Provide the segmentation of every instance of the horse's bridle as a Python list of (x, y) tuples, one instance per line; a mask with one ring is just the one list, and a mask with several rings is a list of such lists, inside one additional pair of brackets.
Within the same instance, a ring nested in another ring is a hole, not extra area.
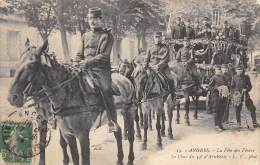
[[(42, 88), (38, 91), (36, 92), (32, 91), (33, 89), (33, 82), (34, 82), (36, 78), (39, 73), (37, 72), (40, 70), (42, 70), (42, 65), (39, 65), (37, 68), (38, 71), (35, 72), (28, 84), (22, 93), (23, 93), (25, 102), (29, 102), (30, 100), (34, 100), (34, 103), (31, 104), (26, 107), (30, 107), (40, 104), (38, 103), (45, 100), (52, 96), (53, 95), (48, 95), (45, 93), (52, 93), (56, 90), (64, 87), (67, 85), (77, 77), (77, 75), (74, 76), (69, 79), (64, 81), (60, 83), (59, 83), (53, 87), (49, 88)], [(42, 72), (46, 78), (48, 74), (43, 71)], [(44, 54), (45, 55), (46, 55), (45, 51)]]

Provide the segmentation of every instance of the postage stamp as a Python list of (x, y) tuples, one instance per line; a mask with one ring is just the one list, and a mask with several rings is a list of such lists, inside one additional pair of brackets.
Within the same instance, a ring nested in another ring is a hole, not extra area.
[[(7, 120), (0, 122), (0, 150), (2, 155), (1, 157), (3, 162), (12, 163), (31, 164), (32, 158), (37, 155), (41, 154), (41, 153), (48, 145), (50, 141), (51, 137), (51, 128), (45, 118), (34, 110), (22, 110), (20, 111), (15, 111), (9, 114)], [(47, 137), (45, 138), (40, 138), (40, 136)], [(1, 165), (1, 160), (0, 163)]]

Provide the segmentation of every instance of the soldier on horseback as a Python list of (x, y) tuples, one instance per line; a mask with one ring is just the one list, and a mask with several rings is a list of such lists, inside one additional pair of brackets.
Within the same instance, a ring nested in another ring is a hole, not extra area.
[[(156, 32), (154, 35), (154, 45), (149, 48), (147, 53), (146, 60), (145, 70), (149, 71), (148, 72), (152, 71), (156, 73), (159, 73), (163, 78), (162, 80), (161, 78), (164, 87), (167, 88), (168, 88), (168, 85), (174, 85), (168, 81), (171, 79), (169, 73), (167, 72), (169, 59), (170, 58), (169, 49), (167, 45), (163, 44), (162, 39), (162, 32)], [(167, 90), (169, 89), (165, 89)]]
[(193, 50), (191, 46), (190, 40), (186, 37), (184, 39), (183, 46), (178, 52), (176, 58), (176, 59), (180, 64), (184, 66), (184, 67), (188, 73), (192, 78), (195, 82), (195, 85), (199, 85), (198, 75), (196, 67), (194, 61), (194, 56)]
[(89, 9), (88, 18), (89, 25), (91, 30), (83, 35), (80, 49), (77, 55), (77, 59), (80, 61), (79, 64), (84, 73), (83, 77), (88, 83), (91, 82), (94, 87), (98, 92), (102, 100), (107, 113), (107, 116), (109, 121), (108, 126), (109, 124), (109, 132), (114, 132), (118, 131), (119, 126), (118, 126), (116, 118), (116, 114), (114, 105), (113, 101), (111, 85), (112, 84), (111, 75), (111, 69), (110, 56), (113, 44), (113, 37), (110, 31), (102, 28), (102, 12), (100, 8), (95, 7)]

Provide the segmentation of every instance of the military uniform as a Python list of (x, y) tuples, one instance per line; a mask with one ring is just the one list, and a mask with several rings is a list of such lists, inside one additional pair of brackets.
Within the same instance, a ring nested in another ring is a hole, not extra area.
[[(229, 91), (230, 92), (231, 87), (232, 73), (231, 75), (230, 71), (225, 72), (223, 73), (225, 80), (226, 80)], [(226, 107), (224, 113), (224, 117), (223, 121), (226, 122), (228, 121), (229, 115), (229, 109), (230, 99), (229, 97), (226, 103), (228, 103), (224, 106)], [(221, 67), (221, 68), (225, 68), (228, 69), (228, 65), (227, 64), (223, 64)]]
[(198, 33), (200, 37), (210, 39), (211, 37), (211, 27), (209, 23), (206, 23), (206, 24), (202, 26), (201, 31)]
[[(224, 75), (222, 74), (215, 74), (211, 79), (209, 84), (210, 90), (211, 88), (211, 93), (212, 107), (213, 111), (215, 114), (215, 126), (217, 126), (221, 128), (222, 129), (224, 129), (222, 125), (222, 121), (224, 113), (224, 109), (226, 108), (227, 98), (223, 97), (220, 96), (220, 91), (219, 93), (218, 87), (223, 86), (227, 86), (228, 84), (227, 80), (226, 80)], [(219, 68), (216, 69), (220, 69), (220, 66)]]
[(179, 50), (177, 54), (176, 59), (180, 64), (184, 66), (184, 67), (190, 75), (195, 82), (196, 83), (200, 83), (197, 81), (199, 81), (197, 77), (198, 77), (198, 75), (196, 67), (194, 63), (193, 52), (193, 50), (189, 47), (191, 46), (186, 46), (184, 47), (183, 47)]
[(223, 28), (223, 34), (227, 40), (230, 36), (230, 30), (231, 32), (230, 27), (227, 27), (227, 26)]
[(224, 53), (225, 55), (224, 49), (225, 51), (225, 46), (223, 42), (219, 40), (215, 41), (217, 42), (213, 42), (212, 46), (212, 50), (213, 52), (211, 64), (220, 65), (224, 63), (225, 63), (225, 58)]
[(184, 39), (184, 38), (186, 35), (186, 29), (184, 24), (180, 23), (178, 24), (177, 24), (173, 27), (172, 36), (173, 39)]
[[(85, 63), (85, 71), (83, 71), (83, 79), (88, 79), (90, 78), (95, 88), (95, 89), (99, 90), (99, 93), (103, 101), (105, 108), (107, 112), (109, 121), (112, 120), (116, 122), (116, 117), (113, 99), (112, 94), (112, 88), (111, 69), (110, 56), (113, 44), (113, 37), (110, 30), (105, 29), (101, 28), (97, 28), (85, 33), (82, 37), (81, 45), (77, 55), (80, 60)], [(95, 17), (101, 17), (101, 8), (92, 8), (88, 10), (90, 15), (91, 14)]]
[[(169, 50), (168, 46), (162, 43), (158, 43), (158, 44), (153, 45), (148, 49), (146, 57), (146, 63), (145, 68), (149, 70), (150, 69), (156, 73), (159, 73), (156, 75), (160, 80), (161, 86), (163, 89), (164, 90), (173, 90), (174, 82), (173, 84), (172, 79), (169, 71), (168, 64), (170, 57)], [(159, 37), (163, 35), (162, 34), (161, 32), (156, 32), (155, 35)]]
[[(238, 92), (244, 95), (242, 96), (241, 100), (241, 104), (239, 106), (235, 106), (236, 112), (236, 118), (238, 123), (241, 123), (241, 114), (242, 104), (245, 97), (245, 104), (247, 108), (251, 113), (251, 116), (254, 127), (257, 127), (256, 114), (256, 108), (253, 103), (252, 99), (251, 99), (249, 94), (248, 92), (251, 91), (252, 87), (250, 79), (251, 78), (247, 75), (241, 74), (243, 75), (237, 75), (233, 76), (231, 84), (231, 87), (233, 91), (233, 93)], [(247, 90), (246, 91), (246, 92), (242, 93), (243, 89)]]
[(189, 26), (187, 26), (186, 31), (186, 37), (188, 37), (190, 39), (194, 39), (195, 37), (195, 31), (193, 27)]
[(164, 71), (168, 66), (169, 59), (170, 55), (169, 54), (169, 50), (167, 46), (163, 44), (157, 44), (152, 46), (148, 49), (146, 61), (147, 66), (152, 68), (156, 66), (160, 72), (164, 72)]

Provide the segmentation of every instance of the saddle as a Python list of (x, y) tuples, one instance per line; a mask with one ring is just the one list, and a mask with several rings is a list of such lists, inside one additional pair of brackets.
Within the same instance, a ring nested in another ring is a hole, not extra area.
[(150, 76), (148, 78), (144, 87), (144, 93), (146, 96), (151, 95), (160, 95), (162, 93), (170, 90), (169, 87), (169, 85), (166, 77), (160, 72), (158, 72), (152, 71)]
[[(86, 94), (84, 95), (92, 94), (96, 94), (100, 93), (98, 91), (99, 85), (98, 85), (99, 83), (94, 80), (90, 74), (86, 73), (84, 76), (80, 76), (79, 82), (80, 90), (84, 93)], [(111, 90), (112, 94), (113, 95), (118, 96), (122, 95), (120, 93), (120, 91), (116, 84), (112, 82)]]

